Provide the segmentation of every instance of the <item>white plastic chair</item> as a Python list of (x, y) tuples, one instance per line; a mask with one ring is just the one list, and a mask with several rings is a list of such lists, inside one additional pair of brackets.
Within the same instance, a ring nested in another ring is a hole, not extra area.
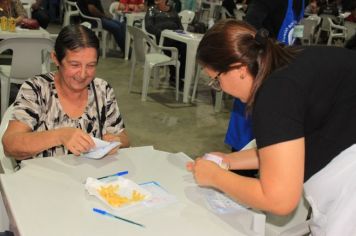
[(5, 174), (7, 174), (15, 172), (16, 161), (12, 158), (5, 155), (3, 148), (2, 141), (3, 134), (4, 134), (6, 130), (13, 111), (13, 105), (9, 106), (5, 113), (0, 125), (0, 162), (3, 170)]
[(316, 44), (320, 43), (319, 42), (320, 36), (323, 32), (327, 34), (329, 37), (330, 31), (329, 20), (327, 19), (336, 19), (336, 17), (331, 15), (321, 14), (320, 16), (321, 20), (320, 27), (318, 29), (316, 39)]
[(102, 52), (102, 58), (106, 58), (106, 49), (108, 32), (103, 28), (101, 19), (96, 17), (92, 17), (84, 14), (76, 2), (75, 4), (81, 17), (87, 20), (96, 22), (96, 27), (92, 27), (92, 32), (93, 30), (98, 37), (99, 37), (99, 34), (101, 34), (101, 39), (100, 37), (101, 42)]
[(35, 4), (35, 0), (21, 0), (21, 2), (27, 14), (27, 17), (30, 18), (32, 17), (31, 7), (34, 2)]
[(181, 22), (185, 31), (187, 31), (188, 27), (188, 26), (193, 20), (195, 16), (195, 12), (188, 10), (184, 10), (180, 12), (179, 13), (178, 15), (180, 16)]
[(120, 20), (121, 14), (120, 15), (118, 11), (117, 10), (117, 9), (120, 3), (118, 2), (113, 2), (111, 4), (110, 3), (109, 12), (112, 16), (114, 20)]
[(333, 41), (333, 39), (337, 39), (335, 38), (342, 39), (344, 43), (347, 37), (347, 28), (344, 26), (335, 24), (330, 18), (328, 18), (329, 24), (329, 36), (328, 40), (327, 45), (332, 45)]
[(67, 0), (63, 0), (64, 2), (64, 14), (63, 23), (63, 27), (69, 25), (70, 23), (70, 19), (75, 16), (79, 16), (80, 14), (77, 5), (76, 6), (75, 2)]
[(21, 84), (27, 79), (33, 76), (50, 71), (50, 65), (49, 54), (53, 49), (54, 43), (51, 39), (43, 38), (11, 38), (0, 41), (0, 54), (7, 50), (12, 50), (12, 61), (11, 65), (1, 65), (0, 68), (1, 92), (1, 115), (2, 117), (8, 107), (10, 92), (10, 83)]
[(349, 40), (352, 36), (356, 34), (356, 23), (354, 22), (346, 21), (345, 20), (344, 25), (347, 29), (347, 36), (346, 40)]
[(302, 44), (305, 45), (310, 45), (314, 43), (314, 40), (316, 28), (318, 24), (318, 21), (316, 20), (311, 19), (307, 18), (303, 18), (300, 23), (302, 26), (303, 24), (303, 35), (301, 39)]
[[(131, 72), (129, 84), (129, 91), (131, 91), (132, 85), (134, 79), (134, 75), (135, 69), (137, 63), (144, 64), (143, 83), (141, 100), (146, 102), (148, 88), (152, 70), (154, 69), (154, 77), (157, 81), (158, 77), (159, 67), (163, 66), (172, 65), (176, 67), (176, 99), (178, 102), (179, 94), (179, 71), (180, 63), (178, 59), (178, 52), (177, 48), (171, 47), (166, 47), (158, 46), (155, 41), (150, 38), (143, 30), (136, 27), (131, 26), (127, 26), (128, 31), (133, 40), (133, 51)], [(162, 49), (163, 50), (171, 51), (171, 57), (168, 56), (162, 53)]]

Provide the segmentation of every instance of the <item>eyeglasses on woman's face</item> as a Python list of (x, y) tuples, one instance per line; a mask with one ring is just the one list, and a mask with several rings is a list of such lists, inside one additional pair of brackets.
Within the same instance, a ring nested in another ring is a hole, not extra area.
[(230, 67), (227, 71), (223, 72), (218, 72), (218, 73), (213, 79), (212, 77), (208, 83), (208, 87), (209, 86), (215, 90), (218, 91), (222, 91), (222, 90), (220, 82), (221, 78), (220, 77), (222, 73), (227, 73), (231, 71), (236, 69), (240, 69), (242, 65), (240, 62), (238, 65), (234, 65)]
[(222, 73), (223, 72), (219, 72), (213, 79), (212, 77), (208, 83), (208, 87), (209, 86), (215, 90), (217, 91), (221, 91), (222, 89), (220, 83), (220, 76)]

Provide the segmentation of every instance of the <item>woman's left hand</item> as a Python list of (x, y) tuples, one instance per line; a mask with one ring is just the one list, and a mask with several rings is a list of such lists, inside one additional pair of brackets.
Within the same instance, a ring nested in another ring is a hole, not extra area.
[[(106, 141), (111, 142), (115, 141), (120, 142), (120, 137), (116, 136), (118, 135), (114, 135), (112, 134), (108, 133), (103, 135), (103, 140)], [(107, 155), (115, 154), (119, 149), (120, 147), (120, 145), (116, 147), (111, 150)]]
[(194, 161), (196, 162), (191, 162), (187, 163), (186, 167), (187, 169), (188, 170), (192, 172), (198, 185), (205, 186), (214, 186), (214, 180), (217, 175), (218, 175), (219, 171), (226, 171), (221, 168), (215, 163), (211, 161), (202, 159), (203, 158), (198, 158)]

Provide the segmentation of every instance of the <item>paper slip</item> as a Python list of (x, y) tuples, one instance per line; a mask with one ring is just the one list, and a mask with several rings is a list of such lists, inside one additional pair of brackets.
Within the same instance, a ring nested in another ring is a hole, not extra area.
[(120, 142), (110, 142), (104, 141), (100, 139), (93, 137), (92, 138), (95, 144), (95, 148), (92, 149), (88, 152), (81, 155), (84, 157), (94, 159), (99, 159), (103, 157), (113, 149), (121, 144)]
[(212, 154), (208, 153), (203, 156), (204, 160), (205, 159), (213, 162), (220, 166), (220, 167), (224, 169), (228, 169), (228, 164), (224, 162), (223, 163), (223, 158), (222, 158), (219, 156)]
[(152, 182), (148, 182), (140, 184), (139, 185), (143, 188), (148, 191), (152, 194), (152, 197), (148, 200), (142, 203), (147, 207), (156, 207), (158, 208), (166, 206), (172, 203), (177, 202), (177, 198), (173, 195), (169, 194), (165, 189), (164, 190), (160, 184), (154, 181), (150, 181)]
[(247, 210), (247, 207), (244, 206), (236, 202), (226, 195), (220, 192), (213, 189), (206, 188), (202, 188), (200, 189), (201, 195), (202, 193), (205, 198), (205, 200), (209, 209), (210, 209), (214, 212), (220, 214), (224, 214), (231, 213), (243, 210)]

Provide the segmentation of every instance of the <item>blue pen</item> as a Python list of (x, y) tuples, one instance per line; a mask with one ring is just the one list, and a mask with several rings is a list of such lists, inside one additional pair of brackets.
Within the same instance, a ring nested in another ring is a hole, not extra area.
[(114, 176), (122, 176), (128, 174), (128, 171), (122, 171), (114, 174), (101, 177), (97, 178), (98, 180)]
[(141, 224), (127, 219), (117, 216), (105, 211), (106, 210), (96, 209), (98, 208), (93, 208), (93, 211), (100, 214), (112, 217), (118, 219), (122, 220), (129, 223), (137, 225), (142, 227), (146, 227), (145, 226)]

